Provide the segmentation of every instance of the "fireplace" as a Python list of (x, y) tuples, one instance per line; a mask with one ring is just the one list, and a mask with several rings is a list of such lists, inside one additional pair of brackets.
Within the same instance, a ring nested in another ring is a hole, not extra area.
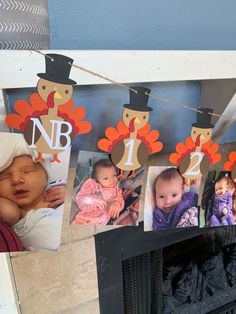
[[(236, 242), (236, 230), (234, 226), (224, 228), (176, 230), (157, 232), (143, 232), (143, 224), (138, 227), (125, 227), (101, 233), (95, 236), (99, 290), (100, 310), (101, 314), (139, 314), (174, 313), (224, 313), (231, 314), (236, 313), (236, 260), (235, 264), (235, 274), (231, 274), (235, 279), (235, 286), (230, 285), (217, 291), (211, 285), (202, 274), (207, 263), (218, 263), (219, 258), (223, 257), (222, 267), (227, 268), (231, 254), (236, 255), (236, 246), (232, 243)], [(184, 284), (187, 271), (199, 275), (195, 281), (199, 284), (201, 278), (203, 287), (207, 286), (206, 292), (202, 289), (195, 298), (186, 296), (186, 287), (180, 292), (180, 286)], [(175, 295), (168, 301), (167, 296), (170, 292)], [(177, 272), (172, 276), (168, 269)], [(173, 306), (168, 307), (171, 302), (175, 302)], [(177, 296), (177, 301), (172, 299)], [(209, 261), (213, 257), (213, 262)]]

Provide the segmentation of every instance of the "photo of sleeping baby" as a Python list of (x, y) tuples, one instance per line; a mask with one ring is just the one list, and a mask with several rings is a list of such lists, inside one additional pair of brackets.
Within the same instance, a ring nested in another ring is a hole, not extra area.
[(61, 231), (63, 216), (67, 174), (68, 172), (70, 152), (66, 151), (59, 155), (63, 154), (60, 165), (51, 163), (49, 159), (42, 159), (38, 160), (38, 155), (36, 151), (28, 146), (22, 134), (10, 133), (0, 133), (0, 235), (0, 251), (43, 250), (58, 250), (60, 246)]
[(179, 172), (177, 168), (173, 167), (159, 166), (149, 166), (145, 193), (144, 212), (144, 231), (192, 227), (198, 227), (199, 223), (198, 194), (199, 193), (200, 181), (192, 180), (193, 181), (185, 180)]
[(234, 225), (236, 221), (236, 189), (235, 184), (231, 178), (229, 172), (223, 171), (209, 171), (204, 188), (201, 204), (201, 222), (202, 220), (201, 226), (212, 227)]
[(143, 169), (138, 170), (135, 175), (130, 175), (128, 171), (122, 178), (119, 175), (119, 171), (110, 160), (107, 154), (85, 151), (79, 151), (78, 163), (74, 185), (74, 191), (71, 206), (71, 215), (70, 219), (72, 224), (94, 225), (136, 225), (138, 217), (139, 205), (139, 201), (141, 190)]

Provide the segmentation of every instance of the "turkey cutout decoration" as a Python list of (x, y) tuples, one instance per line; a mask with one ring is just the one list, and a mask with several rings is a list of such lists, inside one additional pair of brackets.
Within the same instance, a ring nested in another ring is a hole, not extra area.
[(229, 155), (228, 159), (224, 164), (224, 168), (226, 171), (230, 171), (231, 172), (230, 175), (232, 180), (236, 183), (236, 152), (234, 151), (230, 152)]
[(179, 170), (183, 177), (187, 179), (199, 179), (208, 171), (210, 164), (214, 164), (220, 161), (221, 155), (217, 153), (219, 149), (219, 145), (212, 142), (211, 135), (212, 137), (212, 131), (214, 126), (211, 122), (211, 116), (212, 115), (208, 114), (213, 112), (213, 110), (208, 108), (199, 108), (197, 114), (197, 122), (192, 124), (191, 136), (186, 139), (185, 143), (180, 142), (176, 146), (176, 152), (170, 154), (169, 158), (170, 162), (174, 164), (179, 166)]
[(53, 154), (52, 162), (61, 162), (57, 154), (69, 148), (75, 135), (88, 133), (92, 127), (91, 123), (83, 120), (86, 115), (86, 109), (79, 107), (73, 109), (74, 103), (71, 98), (73, 93), (73, 85), (77, 85), (75, 81), (69, 78), (69, 76), (73, 60), (66, 56), (58, 54), (45, 54), (46, 72), (37, 74), (40, 78), (37, 84), (37, 93), (34, 93), (30, 96), (29, 103), (24, 100), (17, 100), (13, 106), (16, 113), (8, 114), (5, 120), (7, 125), (22, 132), (30, 148), (35, 148), (38, 152), (38, 160), (44, 160), (43, 154)]
[(123, 105), (124, 109), (122, 115), (122, 121), (118, 122), (116, 127), (108, 127), (105, 131), (106, 138), (103, 138), (98, 141), (98, 148), (111, 154), (111, 159), (114, 165), (121, 170), (119, 177), (123, 177), (123, 171), (132, 171), (130, 176), (134, 176), (134, 171), (144, 165), (149, 155), (161, 151), (163, 147), (163, 144), (157, 140), (159, 137), (159, 132), (155, 130), (150, 131), (149, 116), (150, 113), (153, 109), (147, 105), (149, 97), (148, 95), (151, 91), (144, 87), (130, 87), (130, 103)]

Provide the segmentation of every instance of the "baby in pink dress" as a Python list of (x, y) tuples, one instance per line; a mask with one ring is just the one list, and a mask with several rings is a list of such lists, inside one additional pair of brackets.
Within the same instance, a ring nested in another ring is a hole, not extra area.
[(102, 159), (97, 162), (94, 165), (91, 177), (91, 179), (87, 179), (76, 196), (76, 202), (80, 210), (80, 211), (75, 217), (73, 224), (101, 224), (106, 225), (111, 218), (117, 218), (124, 207), (124, 199), (122, 194), (122, 190), (119, 188), (119, 184), (115, 167), (110, 160), (106, 159)]

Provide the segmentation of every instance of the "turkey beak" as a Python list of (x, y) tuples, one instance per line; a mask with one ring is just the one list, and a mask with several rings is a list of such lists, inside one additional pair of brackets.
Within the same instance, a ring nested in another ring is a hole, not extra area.
[(205, 140), (205, 136), (201, 134), (200, 138), (203, 142)]
[(136, 117), (134, 122), (137, 124), (140, 124), (141, 123), (139, 119), (137, 118)]
[(61, 95), (59, 94), (61, 93), (55, 92), (54, 97), (56, 99), (63, 99)]

